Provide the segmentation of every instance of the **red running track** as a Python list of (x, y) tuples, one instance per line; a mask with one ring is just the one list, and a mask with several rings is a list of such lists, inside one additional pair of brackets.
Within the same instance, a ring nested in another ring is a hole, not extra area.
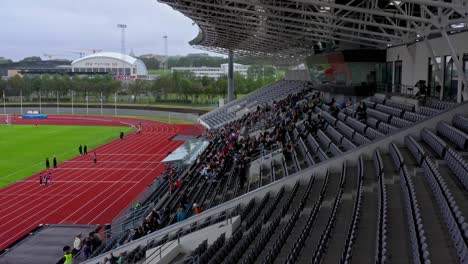
[[(59, 164), (58, 169), (53, 172), (53, 184), (47, 187), (39, 186), (38, 173), (0, 190), (0, 250), (4, 249), (40, 224), (102, 224), (109, 223), (123, 210), (163, 171), (164, 167), (160, 161), (184, 142), (169, 140), (177, 134), (200, 134), (202, 130), (200, 126), (184, 125), (173, 125), (153, 121), (143, 120), (143, 134), (132, 133), (123, 140), (116, 140), (95, 149), (98, 159), (97, 165), (92, 163), (92, 155), (79, 156)], [(69, 125), (123, 125), (136, 124), (141, 120), (128, 118), (68, 116), (49, 116), (49, 119), (41, 120), (14, 119), (13, 123), (32, 124), (38, 122), (40, 126), (46, 124)]]

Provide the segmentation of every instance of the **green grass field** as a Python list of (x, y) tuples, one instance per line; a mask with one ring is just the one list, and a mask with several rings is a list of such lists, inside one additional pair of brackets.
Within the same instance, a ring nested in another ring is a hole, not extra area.
[(103, 144), (111, 141), (117, 139), (120, 131), (127, 133), (131, 132), (133, 128), (127, 127), (89, 126), (65, 126), (43, 125), (36, 127), (29, 125), (0, 125), (0, 188), (29, 176), (44, 169), (45, 167), (45, 158), (49, 157), (52, 167), (52, 158), (55, 153), (59, 163), (65, 160), (72, 158), (78, 154), (78, 146), (81, 144), (88, 144), (88, 153), (92, 149)]

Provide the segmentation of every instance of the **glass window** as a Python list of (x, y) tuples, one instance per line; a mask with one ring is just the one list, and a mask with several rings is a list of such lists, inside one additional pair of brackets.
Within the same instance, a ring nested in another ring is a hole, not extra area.
[(400, 85), (402, 81), (402, 61), (395, 61), (394, 81), (395, 86), (396, 85)]
[[(429, 96), (439, 97), (442, 84), (442, 80), (439, 80), (439, 78), (436, 71), (436, 67), (433, 62), (432, 58), (428, 58), (428, 85), (430, 93)], [(440, 57), (436, 57), (436, 60), (439, 66), (439, 70), (442, 71), (441, 66), (442, 68), (441, 62), (442, 58)]]
[(444, 93), (443, 95), (444, 99), (450, 99), (455, 100), (456, 98), (457, 93), (458, 77), (458, 71), (454, 62), (451, 56), (445, 56), (444, 63)]

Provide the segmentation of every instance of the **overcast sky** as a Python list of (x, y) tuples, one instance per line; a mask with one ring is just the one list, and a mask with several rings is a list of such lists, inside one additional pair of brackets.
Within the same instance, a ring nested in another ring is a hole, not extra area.
[(120, 52), (120, 31), (115, 25), (120, 24), (127, 24), (126, 39), (127, 54), (132, 48), (136, 55), (149, 53), (164, 54), (164, 46), (163, 35), (168, 34), (168, 55), (184, 55), (188, 53), (205, 52), (193, 48), (187, 43), (198, 35), (198, 26), (192, 25), (192, 21), (170, 7), (153, 0), (0, 0), (0, 56), (16, 60), (28, 56), (48, 54), (55, 54), (59, 57), (71, 59), (78, 58), (79, 55), (71, 53), (80, 49), (102, 49), (106, 51)]

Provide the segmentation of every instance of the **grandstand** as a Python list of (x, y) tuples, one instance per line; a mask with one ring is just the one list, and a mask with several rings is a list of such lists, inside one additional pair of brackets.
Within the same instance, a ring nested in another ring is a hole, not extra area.
[[(137, 240), (124, 243), (132, 233), (128, 227), (100, 251), (101, 255), (85, 263), (95, 263), (111, 251), (115, 255), (125, 252), (127, 263), (164, 263), (181, 261), (187, 263), (304, 263), (308, 262), (343, 263), (393, 262), (399, 263), (448, 261), (452, 263), (466, 259), (466, 243), (467, 225), (463, 217), (466, 213), (468, 131), (466, 125), (468, 105), (434, 100), (420, 101), (416, 99), (379, 94), (360, 100), (367, 104), (367, 121), (358, 121), (357, 103), (344, 108), (334, 117), (326, 103), (321, 103), (320, 93), (314, 90), (308, 82), (286, 81), (274, 84), (225, 106), (214, 113), (205, 114), (200, 119), (215, 128), (208, 133), (209, 147), (190, 168), (177, 168), (177, 178), (184, 178), (184, 187), (169, 195), (167, 178), (144, 204), (158, 208), (162, 213), (164, 227)], [(246, 184), (242, 187), (234, 151), (228, 153), (215, 181), (202, 177), (203, 161), (214, 159), (213, 154), (222, 152), (232, 131), (245, 138), (274, 130), (276, 115), (289, 115), (288, 127), (282, 145), (294, 145), (289, 158), (285, 148), (275, 147), (261, 149), (257, 143), (245, 170)], [(205, 212), (177, 224), (172, 212), (176, 211), (182, 193), (188, 201), (200, 204)], [(251, 100), (260, 94), (279, 94), (280, 90), (292, 91), (274, 100)], [(197, 237), (198, 231), (206, 235), (207, 229), (219, 226), (230, 227), (216, 233), (214, 238)], [(304, 107), (322, 116), (324, 123), (308, 122), (308, 114)], [(295, 110), (299, 113), (297, 119), (293, 118)], [(263, 122), (251, 122), (259, 117)], [(194, 243), (192, 236), (199, 238)], [(243, 112), (239, 116), (232, 112)]]
[[(75, 262), (95, 264), (110, 256), (123, 256), (124, 263), (423, 263), (468, 263), (468, 224), (465, 218), (468, 213), (468, 83), (466, 71), (468, 64), (467, 1), (438, 1), (420, 0), (398, 1), (357, 1), (325, 0), (258, 2), (240, 0), (207, 2), (194, 0), (178, 1), (160, 0), (194, 20), (200, 26), (200, 34), (190, 44), (203, 49), (228, 54), (232, 65), (234, 56), (255, 58), (282, 65), (307, 64), (300, 74), (286, 74), (301, 78), (280, 80), (201, 116), (199, 120), (208, 130), (200, 139), (209, 143), (191, 164), (176, 164), (168, 168), (137, 200), (142, 206), (128, 208), (114, 220), (104, 243), (86, 260), (77, 255)], [(340, 93), (335, 91), (351, 90), (358, 85), (366, 93)], [(428, 79), (428, 90), (415, 82)], [(383, 62), (380, 57), (375, 54), (385, 54)]]
[[(456, 1), (300, 1), (252, 2), (237, 0), (227, 2), (181, 1), (162, 1), (195, 21), (200, 26), (200, 33), (190, 44), (203, 49), (228, 54), (231, 64), (234, 56), (262, 59), (275, 64), (295, 66), (306, 63), (286, 73), (287, 78), (262, 88), (200, 117), (200, 123), (209, 129), (204, 138), (210, 144), (193, 165), (170, 168), (166, 173), (183, 180), (183, 185), (170, 194), (170, 177), (164, 177), (144, 203), (144, 213), (129, 212), (122, 224), (112, 226), (115, 234), (86, 263), (102, 262), (105, 256), (123, 254), (126, 263), (468, 263), (467, 189), (468, 185), (468, 109), (467, 50), (464, 44), (468, 41), (466, 4)], [(128, 239), (137, 227), (157, 215), (160, 227), (137, 239)], [(186, 220), (177, 221), (178, 207), (190, 214)], [(197, 203), (204, 211), (200, 214), (192, 212), (192, 203)], [(420, 80), (428, 80), (428, 88), (421, 84)]]

